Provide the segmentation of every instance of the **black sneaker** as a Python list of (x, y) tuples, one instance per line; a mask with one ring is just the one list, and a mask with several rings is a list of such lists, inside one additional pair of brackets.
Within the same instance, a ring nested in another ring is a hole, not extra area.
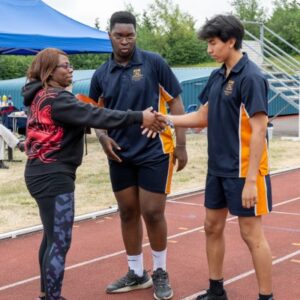
[(153, 272), (152, 277), (154, 289), (154, 297), (156, 300), (171, 299), (173, 296), (173, 291), (169, 283), (169, 279), (168, 274), (167, 272), (160, 268), (159, 268)]
[(225, 289), (224, 292), (222, 295), (216, 295), (214, 294), (208, 289), (204, 295), (201, 295), (196, 298), (196, 300), (228, 300), (227, 295)]
[(127, 292), (138, 289), (144, 289), (148, 288), (152, 286), (152, 280), (149, 276), (145, 269), (142, 277), (137, 276), (134, 272), (133, 270), (129, 270), (127, 274), (126, 275), (115, 282), (107, 286), (106, 291), (106, 293), (120, 293)]

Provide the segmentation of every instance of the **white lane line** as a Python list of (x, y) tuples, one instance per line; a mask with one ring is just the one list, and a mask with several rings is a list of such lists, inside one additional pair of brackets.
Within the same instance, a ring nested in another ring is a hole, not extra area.
[(21, 285), (37, 280), (41, 277), (39, 276), (35, 276), (24, 280), (13, 283), (2, 287), (0, 287), (0, 291), (1, 291), (11, 288)]
[(173, 197), (171, 199), (167, 199), (167, 202), (171, 203), (173, 202), (177, 202), (177, 200), (188, 198), (196, 196), (200, 196), (199, 197), (203, 195), (204, 193), (204, 191), (200, 190), (199, 191), (199, 192), (191, 194), (187, 194), (179, 196)]
[[(251, 275), (255, 273), (255, 271), (256, 270), (252, 269), (248, 271), (240, 274), (225, 281), (223, 285), (227, 285), (239, 280), (240, 280)], [(300, 255), (300, 250), (298, 250), (294, 252), (284, 256), (277, 259), (272, 262), (272, 265), (275, 265), (290, 259), (291, 258), (295, 256)], [(192, 300), (196, 298), (196, 297), (205, 293), (205, 291), (202, 291), (186, 297), (181, 300)]]
[(272, 177), (287, 174), (285, 173), (289, 173), (298, 172), (300, 168), (300, 164), (299, 166), (292, 167), (284, 169), (281, 169), (276, 171), (272, 171), (270, 174)]
[(299, 200), (300, 200), (300, 197), (296, 197), (291, 199), (275, 204), (273, 204), (273, 207), (276, 207), (291, 203), (292, 202)]
[(167, 203), (172, 204), (182, 204), (190, 206), (195, 206), (202, 207), (205, 205), (201, 204), (188, 202), (178, 201), (170, 201)]
[(296, 216), (300, 216), (300, 213), (293, 213), (289, 212), (277, 211), (272, 211), (273, 214), (278, 214), (289, 215)]
[[(108, 255), (103, 256), (99, 257), (76, 264), (70, 266), (65, 269), (67, 270), (77, 268), (90, 264), (110, 258), (125, 253), (125, 249), (121, 251), (115, 252)], [(1, 291), (21, 285), (37, 280), (41, 277), (35, 276), (30, 278), (7, 285), (0, 287), (0, 291)], [(189, 234), (199, 230), (199, 231), (204, 229), (204, 225), (199, 227), (167, 237), (169, 238), (167, 239), (174, 239), (174, 238)], [(293, 202), (297, 200), (300, 200), (300, 197), (296, 197), (276, 204), (272, 206), (274, 207), (279, 206)], [(230, 217), (232, 218), (227, 218), (226, 222), (231, 221), (237, 219), (237, 217)], [(143, 247), (149, 246), (149, 243), (144, 243)]]
[[(65, 271), (66, 270), (74, 269), (100, 261), (114, 257), (125, 253), (125, 249), (120, 251), (116, 252), (106, 255), (94, 258), (94, 259), (89, 260), (66, 267)], [(41, 277), (39, 276), (35, 276), (25, 280), (19, 281), (16, 282), (11, 284), (0, 287), (0, 291), (1, 291), (21, 285), (37, 280)], [(174, 239), (179, 237), (182, 236), (199, 231), (204, 229), (204, 226), (200, 226), (187, 231), (178, 233), (167, 237), (168, 240)], [(141, 247), (146, 247), (150, 245), (150, 243), (144, 243)], [(232, 217), (227, 219), (227, 221), (230, 221), (237, 218), (238, 217)]]
[[(194, 206), (205, 206), (202, 204), (195, 203), (189, 202), (179, 201), (175, 200), (168, 200), (168, 203), (179, 204), (184, 204)], [(273, 204), (273, 207), (277, 207), (280, 206), (294, 202), (298, 200), (300, 200), (300, 197), (296, 197), (279, 203)], [(189, 194), (188, 196), (184, 196), (176, 198), (177, 199), (181, 199), (186, 198), (191, 196)], [(272, 211), (272, 213), (279, 213), (281, 212)], [(288, 212), (287, 214), (289, 214)], [(292, 214), (291, 212), (290, 214)]]

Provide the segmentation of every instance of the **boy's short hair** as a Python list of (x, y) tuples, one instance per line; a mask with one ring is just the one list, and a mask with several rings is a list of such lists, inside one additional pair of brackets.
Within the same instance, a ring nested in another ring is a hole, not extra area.
[(110, 19), (110, 31), (111, 31), (116, 23), (127, 24), (133, 24), (135, 30), (136, 28), (136, 20), (135, 16), (131, 13), (127, 11), (119, 11), (114, 13), (113, 13)]
[(234, 48), (238, 50), (242, 47), (242, 42), (244, 35), (244, 27), (239, 19), (232, 15), (216, 15), (205, 23), (200, 29), (198, 33), (198, 38), (203, 40), (207, 40), (207, 39), (216, 37), (223, 41), (223, 42), (227, 42), (230, 38), (235, 38), (236, 42)]

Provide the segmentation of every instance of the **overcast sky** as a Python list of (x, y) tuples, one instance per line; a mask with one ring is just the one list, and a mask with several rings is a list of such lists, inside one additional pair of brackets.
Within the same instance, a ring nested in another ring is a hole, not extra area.
[[(90, 26), (94, 27), (95, 19), (99, 16), (100, 27), (102, 30), (106, 29), (107, 22), (113, 12), (124, 9), (126, 4), (132, 4), (136, 12), (140, 13), (144, 10), (146, 10), (150, 3), (154, 3), (154, 1), (148, 0), (42, 0), (47, 4), (64, 14), (78, 21)], [(178, 4), (182, 12), (186, 12), (193, 16), (197, 22), (195, 26), (199, 27), (204, 23), (206, 18), (209, 18), (216, 14), (232, 12), (231, 1), (227, 0), (173, 0), (174, 3)], [(260, 0), (259, 3), (270, 12), (272, 7), (273, 0)]]

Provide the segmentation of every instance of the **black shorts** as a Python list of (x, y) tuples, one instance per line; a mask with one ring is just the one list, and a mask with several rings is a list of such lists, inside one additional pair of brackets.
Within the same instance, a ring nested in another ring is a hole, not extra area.
[(130, 160), (126, 160), (120, 163), (111, 160), (109, 161), (110, 171), (110, 175), (112, 186), (113, 191), (117, 192), (132, 186), (137, 186), (151, 192), (162, 193), (166, 194), (170, 193), (171, 183), (173, 171), (173, 154), (172, 153), (168, 154), (162, 154), (159, 158), (153, 159), (149, 159), (142, 161), (137, 162)]
[(223, 177), (215, 176), (208, 174), (206, 179), (205, 198), (205, 207), (211, 209), (228, 208), (231, 214), (237, 216), (254, 216), (263, 215), (269, 213), (272, 209), (272, 199), (270, 177), (269, 175), (266, 176), (258, 175), (257, 180), (257, 196), (258, 194), (257, 204), (253, 207), (248, 209), (242, 206), (242, 193), (245, 182), (245, 178), (235, 178)]

